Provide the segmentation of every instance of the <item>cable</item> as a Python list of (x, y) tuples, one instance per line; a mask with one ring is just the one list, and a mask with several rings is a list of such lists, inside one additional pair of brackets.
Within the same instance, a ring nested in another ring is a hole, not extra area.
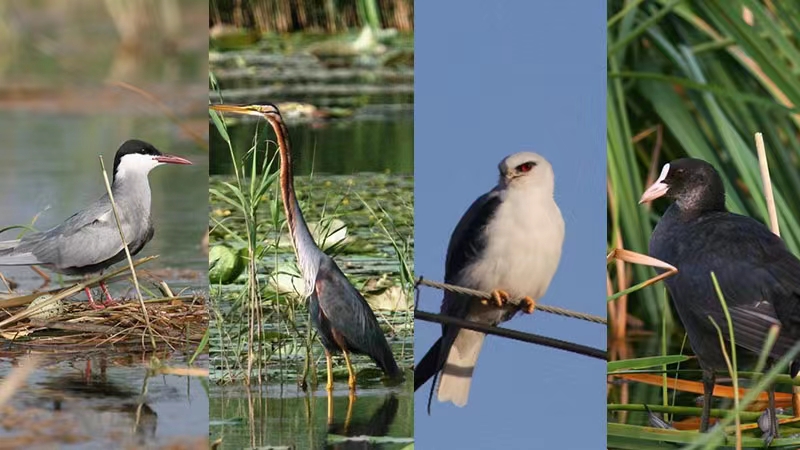
[(570, 342), (543, 336), (475, 322), (443, 315), (416, 310), (414, 314), (415, 319), (420, 320), (455, 326), (476, 331), (529, 343), (536, 344), (571, 352), (603, 360), (608, 360), (608, 356), (607, 351)]
[[(583, 313), (573, 311), (562, 308), (545, 305), (536, 302), (535, 310), (566, 317), (578, 319), (595, 323), (606, 325), (607, 319), (599, 316)], [(420, 276), (415, 286), (424, 285), (430, 287), (468, 295), (479, 298), (487, 299), (492, 297), (490, 293), (480, 291), (467, 288), (460, 286), (443, 283), (427, 280)]]

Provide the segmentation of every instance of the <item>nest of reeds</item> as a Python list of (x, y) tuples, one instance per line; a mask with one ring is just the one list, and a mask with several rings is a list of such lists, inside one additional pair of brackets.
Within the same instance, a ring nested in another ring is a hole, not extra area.
[[(139, 300), (138, 296), (99, 310), (90, 309), (87, 302), (67, 302), (63, 300), (103, 281), (107, 282), (122, 277), (130, 269), (126, 266), (108, 274), (80, 282), (67, 287), (44, 292), (9, 297), (0, 301), (0, 337), (13, 341), (18, 345), (35, 347), (42, 351), (52, 346), (62, 349), (92, 348), (103, 345), (167, 346), (173, 349), (199, 345), (206, 331), (208, 319), (205, 297), (198, 295), (175, 295), (164, 282), (159, 285), (162, 297)], [(140, 259), (135, 265), (149, 261), (153, 257)]]

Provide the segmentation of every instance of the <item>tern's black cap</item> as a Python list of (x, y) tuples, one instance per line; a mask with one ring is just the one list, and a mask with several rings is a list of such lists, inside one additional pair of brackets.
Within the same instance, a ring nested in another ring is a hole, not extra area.
[(134, 139), (126, 141), (120, 146), (115, 155), (113, 169), (113, 174), (116, 174), (118, 167), (123, 156), (130, 154), (137, 154), (159, 156), (163, 154), (151, 144), (142, 140)]

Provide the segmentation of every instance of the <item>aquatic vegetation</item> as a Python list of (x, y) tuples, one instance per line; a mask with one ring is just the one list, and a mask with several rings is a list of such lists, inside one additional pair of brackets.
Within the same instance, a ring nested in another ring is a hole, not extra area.
[[(310, 222), (324, 224), (340, 222), (347, 224), (347, 239), (328, 249), (353, 283), (373, 306), (381, 324), (389, 335), (389, 339), (401, 366), (411, 366), (413, 359), (413, 319), (411, 285), (413, 214), (412, 204), (413, 179), (408, 176), (377, 174), (360, 174), (356, 177), (336, 175), (330, 176), (297, 177), (298, 194), (304, 203), (307, 218)], [(291, 247), (287, 245), (282, 210), (266, 209), (255, 216), (264, 225), (258, 243), (262, 257), (256, 264), (261, 300), (259, 305), (263, 314), (263, 353), (258, 356), (265, 364), (263, 368), (269, 381), (295, 382), (302, 374), (303, 362), (307, 355), (310, 332), (307, 320), (307, 310), (300, 292), (274, 280), (289, 280), (290, 286), (302, 288)], [(213, 308), (211, 357), (212, 377), (217, 382), (239, 380), (246, 376), (244, 364), (247, 357), (246, 328), (240, 321), (246, 282), (245, 277), (239, 277), (233, 285), (212, 285)], [(211, 234), (212, 245), (232, 245), (243, 240), (245, 221), (228, 212), (222, 200), (211, 198), (212, 219), (222, 223)], [(324, 375), (324, 360), (321, 347), (314, 343), (310, 350), (320, 372)], [(373, 367), (367, 358), (356, 357), (353, 365), (359, 370)], [(211, 181), (212, 191), (228, 181), (230, 177), (213, 177)], [(273, 189), (264, 200), (269, 204), (278, 193)], [(328, 231), (327, 238), (342, 229), (324, 226)], [(333, 374), (347, 377), (343, 364)], [(278, 228), (269, 227), (274, 221), (272, 214), (279, 215)]]

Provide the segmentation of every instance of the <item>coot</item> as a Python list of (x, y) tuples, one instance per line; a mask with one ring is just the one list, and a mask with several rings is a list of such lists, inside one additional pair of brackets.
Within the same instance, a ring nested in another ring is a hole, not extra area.
[[(685, 158), (672, 161), (664, 166), (659, 177), (642, 195), (640, 203), (648, 202), (663, 196), (672, 202), (655, 228), (650, 241), (649, 254), (678, 268), (678, 274), (664, 280), (703, 372), (704, 399), (700, 431), (708, 430), (712, 392), (715, 381), (714, 371), (727, 369), (713, 320), (723, 331), (724, 338), (728, 338), (727, 323), (712, 281), (711, 272), (715, 273), (731, 315), (736, 345), (747, 351), (739, 353), (744, 358), (760, 354), (770, 326), (780, 325), (779, 337), (769, 354), (771, 360), (780, 359), (800, 338), (800, 260), (789, 251), (782, 240), (761, 223), (751, 218), (729, 212), (725, 206), (725, 192), (722, 180), (711, 164), (698, 159)], [(772, 425), (765, 438), (769, 441), (778, 435), (777, 417), (774, 413), (774, 388), (770, 388), (769, 397)], [(791, 370), (795, 376), (798, 368), (794, 363)]]

